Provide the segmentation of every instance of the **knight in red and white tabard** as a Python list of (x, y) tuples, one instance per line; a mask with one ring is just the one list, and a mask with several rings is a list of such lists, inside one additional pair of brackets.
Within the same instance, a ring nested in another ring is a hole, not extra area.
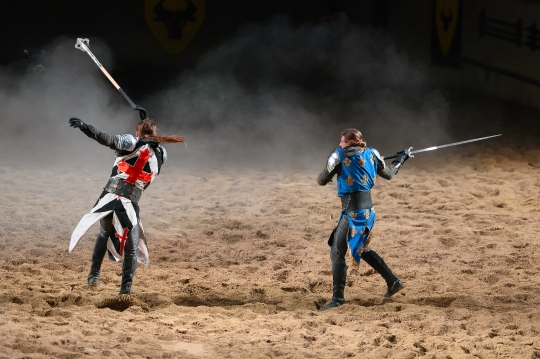
[(68, 121), (72, 127), (78, 128), (88, 136), (103, 145), (115, 150), (116, 157), (110, 178), (98, 200), (90, 212), (82, 218), (72, 234), (69, 249), (69, 253), (73, 250), (80, 239), (93, 224), (100, 220), (101, 227), (100, 232), (96, 239), (88, 281), (88, 286), (95, 286), (99, 283), (101, 265), (107, 250), (111, 260), (119, 261), (123, 258), (122, 280), (119, 294), (130, 294), (137, 261), (149, 266), (149, 259), (145, 236), (139, 216), (139, 207), (138, 202), (146, 189), (160, 172), (161, 168), (167, 157), (167, 153), (162, 143), (184, 142), (182, 136), (157, 136), (157, 127), (151, 119), (145, 118), (138, 123), (134, 136), (130, 134), (111, 135), (83, 122), (77, 118), (72, 118)]

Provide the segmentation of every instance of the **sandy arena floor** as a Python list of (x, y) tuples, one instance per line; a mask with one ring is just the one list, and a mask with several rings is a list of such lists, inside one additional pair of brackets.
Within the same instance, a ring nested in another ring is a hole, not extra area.
[(0, 167), (3, 186), (0, 227), (0, 358), (74, 358), (97, 357), (126, 358), (424, 358), (540, 358), (540, 247), (538, 242), (540, 197), (540, 150), (521, 150), (518, 142), (501, 141), (502, 146), (480, 143), (415, 157), (390, 182), (379, 178), (373, 195), (378, 217), (371, 244), (408, 286), (391, 299), (382, 298), (386, 288), (383, 279), (362, 262), (358, 269), (349, 266), (346, 293), (347, 305), (324, 313), (316, 310), (330, 299), (332, 284), (327, 237), (338, 219), (339, 203), (333, 183), (323, 188), (316, 184), (317, 169), (300, 171), (243, 169), (239, 177), (236, 171), (165, 169), (141, 200), (141, 215), (149, 240), (151, 267), (138, 266), (130, 302), (114, 301), (119, 289), (121, 264), (104, 261), (101, 284), (94, 290), (85, 284), (98, 225), (91, 228), (71, 255), (67, 251), (70, 235), (78, 220), (92, 207), (106, 181), (109, 169), (81, 172), (11, 166)]

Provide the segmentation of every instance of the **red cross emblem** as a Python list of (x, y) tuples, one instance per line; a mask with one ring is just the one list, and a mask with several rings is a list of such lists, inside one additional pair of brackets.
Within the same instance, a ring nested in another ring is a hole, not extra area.
[(129, 177), (123, 181), (129, 184), (134, 184), (138, 179), (146, 183), (152, 179), (152, 173), (145, 172), (143, 169), (148, 160), (151, 156), (148, 149), (143, 150), (139, 151), (139, 156), (134, 165), (133, 166), (127, 163), (123, 160), (118, 163), (118, 169), (122, 172), (126, 173)]
[(117, 233), (115, 233), (115, 236), (120, 239), (120, 247), (119, 254), (122, 255), (124, 255), (123, 254), (125, 243), (127, 239), (127, 234), (129, 231), (129, 229), (125, 227), (122, 235), (120, 235)]

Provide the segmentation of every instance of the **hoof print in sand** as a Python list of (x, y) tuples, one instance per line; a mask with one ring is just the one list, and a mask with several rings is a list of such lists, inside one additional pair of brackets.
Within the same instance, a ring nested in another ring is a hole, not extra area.
[(314, 305), (316, 310), (318, 311), (319, 310), (325, 305), (326, 301), (326, 300), (321, 298), (316, 301), (314, 301)]
[(129, 295), (120, 295), (113, 298), (109, 298), (101, 301), (95, 304), (97, 308), (101, 309), (106, 308), (121, 312), (133, 306), (140, 306), (144, 311), (148, 311), (148, 307), (143, 303), (140, 302), (131, 296)]

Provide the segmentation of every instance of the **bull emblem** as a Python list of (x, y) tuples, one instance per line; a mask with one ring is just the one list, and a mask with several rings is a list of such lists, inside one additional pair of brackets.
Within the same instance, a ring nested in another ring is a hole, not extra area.
[(205, 0), (145, 0), (145, 19), (150, 29), (158, 41), (169, 54), (176, 56), (183, 52), (192, 41), (199, 30), (204, 19), (205, 11)]
[(173, 39), (182, 39), (182, 32), (187, 22), (192, 22), (196, 21), (197, 6), (192, 1), (187, 0), (188, 7), (184, 10), (177, 10), (179, 11), (168, 10), (163, 7), (164, 0), (162, 0), (157, 4), (153, 8), (156, 17), (153, 19), (158, 22), (163, 22), (168, 32), (168, 38)]
[[(443, 25), (443, 28), (445, 32), (447, 32), (449, 28), (450, 23), (453, 21), (453, 14), (451, 10), (449, 9), (443, 9), (443, 10), (440, 14), (440, 19)], [(448, 10), (449, 14), (446, 14), (446, 10)]]

